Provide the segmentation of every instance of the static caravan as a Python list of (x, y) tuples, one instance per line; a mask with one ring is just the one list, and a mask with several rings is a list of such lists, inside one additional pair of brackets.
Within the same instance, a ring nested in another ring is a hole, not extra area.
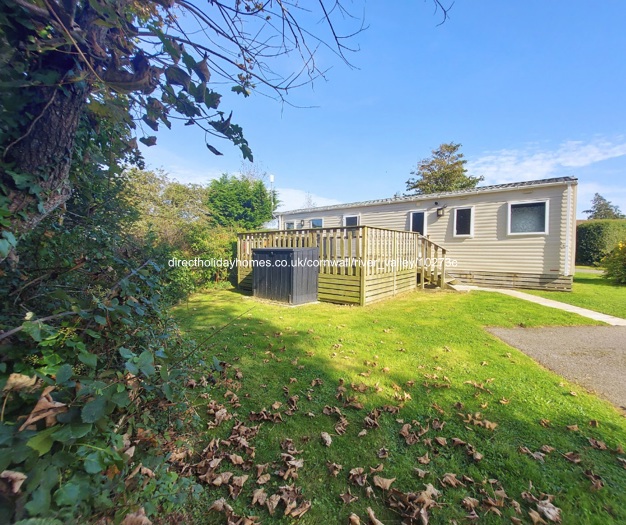
[(417, 232), (446, 249), (448, 258), (446, 273), (460, 282), (485, 286), (571, 290), (575, 255), (577, 178), (569, 177), (539, 180), (479, 187), (475, 189), (422, 195), (416, 195), (282, 212), (278, 218), (279, 230), (291, 230), (363, 226)]

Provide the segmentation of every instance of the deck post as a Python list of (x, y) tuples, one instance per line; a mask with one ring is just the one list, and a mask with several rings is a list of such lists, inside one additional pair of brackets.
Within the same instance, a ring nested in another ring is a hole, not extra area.
[(369, 257), (370, 257), (368, 242), (368, 227), (363, 225), (362, 230), (362, 240), (363, 244), (362, 251), (362, 262), (364, 266), (361, 268), (360, 279), (360, 306), (364, 306), (366, 299), (366, 279), (368, 272)]
[(445, 278), (446, 272), (446, 250), (442, 248), (442, 260), (441, 277), (440, 275), (441, 281), (440, 286), (441, 290), (445, 290), (447, 285), (446, 284)]

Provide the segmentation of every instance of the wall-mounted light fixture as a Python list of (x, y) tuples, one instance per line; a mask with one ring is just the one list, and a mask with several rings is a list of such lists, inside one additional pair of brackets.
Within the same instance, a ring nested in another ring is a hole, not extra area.
[(303, 228), (304, 228), (305, 224), (305, 220), (301, 220), (300, 223), (300, 227)]
[(443, 205), (442, 207), (437, 208), (437, 217), (443, 217), (445, 214), (445, 210), (447, 207), (447, 205)]

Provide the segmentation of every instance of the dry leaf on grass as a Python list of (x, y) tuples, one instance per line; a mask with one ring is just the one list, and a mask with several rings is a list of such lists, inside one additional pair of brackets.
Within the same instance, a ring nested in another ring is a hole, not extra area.
[(137, 511), (133, 513), (126, 515), (124, 519), (121, 523), (121, 525), (152, 525), (152, 523), (146, 516), (144, 508), (142, 507)]
[(339, 464), (330, 462), (327, 462), (328, 469), (330, 473), (333, 477), (337, 477), (337, 476), (341, 470), (342, 470), (343, 466)]
[(595, 474), (591, 470), (587, 470), (583, 473), (587, 478), (591, 480), (592, 484), (591, 489), (592, 491), (596, 491), (601, 489), (604, 487), (604, 483), (600, 476), (599, 476)]
[(395, 478), (383, 478), (379, 476), (374, 476), (373, 479), (374, 486), (380, 488), (385, 491), (390, 489), (392, 484), (397, 479)]
[(262, 474), (257, 480), (257, 484), (262, 485), (270, 481), (271, 477), (271, 475), (269, 474)]
[(340, 498), (344, 503), (345, 504), (349, 504), (358, 500), (357, 496), (352, 495), (350, 489), (347, 490), (347, 491), (339, 496)]
[(252, 505), (259, 504), (257, 505), (263, 506), (265, 505), (267, 498), (267, 494), (263, 488), (260, 488), (255, 490), (254, 489), (253, 494)]
[(322, 432), (320, 435), (322, 442), (326, 447), (330, 447), (332, 443), (332, 439), (330, 435), (326, 432)]
[(417, 458), (419, 463), (425, 465), (429, 464), (430, 462), (430, 460), (428, 452), (426, 452), (426, 454), (422, 456)]
[(444, 486), (449, 486), (455, 488), (459, 486), (465, 486), (465, 484), (461, 482), (461, 481), (457, 479), (456, 474), (452, 473), (446, 473), (441, 480), (441, 484)]
[(381, 521), (377, 519), (373, 510), (371, 507), (367, 507), (366, 511), (370, 520), (370, 524), (373, 525), (384, 525)]
[(581, 462), (581, 457), (578, 453), (574, 452), (569, 452), (562, 454), (566, 459), (576, 464)]
[(548, 499), (537, 502), (537, 508), (542, 515), (547, 519), (552, 522), (559, 523), (561, 522), (561, 518), (560, 514), (562, 510), (555, 506), (554, 506), (550, 500)]
[(593, 438), (589, 438), (588, 440), (591, 446), (596, 449), (599, 450), (607, 450), (607, 447), (605, 443), (601, 441), (597, 440)]
[(349, 520), (348, 525), (361, 525), (361, 522), (359, 516), (353, 513), (351, 513), (349, 517)]
[(533, 523), (533, 525), (547, 525), (547, 521), (543, 520), (539, 513), (536, 511), (532, 509), (528, 511), (529, 516)]
[(428, 471), (417, 468), (414, 468), (414, 470), (420, 479), (422, 479), (427, 476), (430, 472)]
[(360, 486), (365, 486), (367, 479), (367, 475), (362, 467), (357, 467), (350, 470), (349, 475), (349, 480), (354, 483)]

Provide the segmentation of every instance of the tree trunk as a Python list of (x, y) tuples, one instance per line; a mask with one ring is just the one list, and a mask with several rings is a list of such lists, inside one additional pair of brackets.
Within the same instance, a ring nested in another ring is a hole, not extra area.
[[(57, 87), (39, 88), (38, 105), (27, 109), (34, 117), (17, 139), (8, 145), (4, 153), (4, 162), (13, 163), (11, 170), (16, 173), (32, 177), (32, 181), (22, 190), (10, 175), (0, 168), (0, 179), (8, 189), (11, 229), (16, 236), (29, 232), (43, 219), (68, 200), (71, 193), (69, 174), (75, 137), (80, 117), (86, 103), (86, 92), (75, 85), (69, 85), (62, 89)], [(37, 195), (31, 193), (35, 184), (41, 188)]]

